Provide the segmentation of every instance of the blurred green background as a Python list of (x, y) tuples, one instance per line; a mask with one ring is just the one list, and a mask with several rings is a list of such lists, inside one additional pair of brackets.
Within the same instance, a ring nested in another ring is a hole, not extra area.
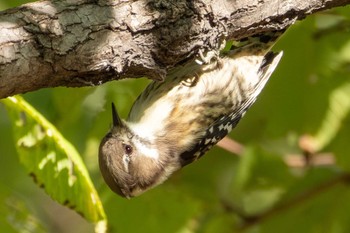
[[(181, 233), (198, 232), (297, 233), (350, 233), (350, 188), (349, 184), (350, 164), (350, 6), (316, 14), (292, 26), (274, 47), (275, 51), (284, 50), (284, 55), (279, 66), (257, 101), (230, 136), (246, 147), (245, 154), (240, 157), (216, 146), (199, 161), (184, 168), (164, 184), (132, 200), (124, 200), (110, 191), (103, 181), (98, 168), (97, 153), (99, 142), (110, 126), (110, 102), (114, 101), (121, 116), (126, 117), (133, 102), (149, 81), (145, 79), (111, 82), (98, 87), (45, 89), (22, 95), (25, 99), (53, 123), (81, 154), (103, 203), (109, 222), (111, 232), (176, 232)], [(94, 232), (94, 226), (69, 209), (53, 202), (33, 181), (19, 162), (13, 141), (11, 125), (4, 107), (0, 104), (0, 226), (1, 232), (50, 232), (59, 233)], [(303, 161), (303, 151), (299, 144), (304, 135), (311, 135), (318, 144), (314, 155), (310, 155), (311, 160), (326, 154), (331, 160), (322, 165), (318, 164), (295, 168), (292, 162), (285, 163), (290, 155)], [(0, 0), (0, 10), (22, 4), (26, 1)]]

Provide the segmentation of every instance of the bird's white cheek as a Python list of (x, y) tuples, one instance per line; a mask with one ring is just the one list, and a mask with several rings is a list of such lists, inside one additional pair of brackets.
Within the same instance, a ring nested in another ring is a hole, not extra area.
[(122, 158), (123, 164), (126, 172), (130, 172), (128, 170), (129, 166), (128, 163), (129, 165), (130, 159), (129, 155), (125, 154), (124, 154)]
[(139, 154), (141, 154), (147, 157), (157, 160), (159, 159), (159, 154), (157, 149), (155, 148), (151, 148), (139, 142), (135, 142), (135, 145), (137, 149), (137, 151), (142, 152)]

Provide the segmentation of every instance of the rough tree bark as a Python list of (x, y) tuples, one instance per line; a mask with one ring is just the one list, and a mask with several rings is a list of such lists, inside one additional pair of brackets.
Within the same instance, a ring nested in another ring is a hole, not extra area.
[(169, 69), (193, 57), (201, 49), (217, 49), (221, 39), (238, 39), (257, 33), (284, 28), (312, 13), (338, 6), (349, 4), (350, 0), (214, 0), (74, 0), (52, 0), (36, 2), (0, 12), (0, 98), (48, 87), (64, 86), (73, 87), (99, 84), (116, 79), (146, 76), (153, 79), (163, 79)]

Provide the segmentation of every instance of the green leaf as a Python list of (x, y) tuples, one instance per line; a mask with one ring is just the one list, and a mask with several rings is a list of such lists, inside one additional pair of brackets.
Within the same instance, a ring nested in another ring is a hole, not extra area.
[(317, 151), (321, 150), (331, 142), (337, 134), (342, 127), (342, 123), (345, 118), (349, 113), (350, 107), (350, 83), (346, 83), (348, 84), (343, 85), (336, 89), (330, 94), (329, 101), (329, 107), (326, 115), (323, 120), (322, 124), (318, 131), (314, 136), (314, 146)]
[(244, 189), (252, 178), (254, 167), (256, 166), (258, 157), (256, 155), (256, 149), (248, 146), (241, 157), (242, 157), (240, 163), (239, 168), (238, 166), (237, 173), (235, 179), (235, 183), (238, 189), (240, 190)]
[[(15, 232), (30, 232), (43, 233), (47, 232), (47, 229), (45, 229), (42, 223), (37, 217), (30, 213), (30, 212), (24, 202), (14, 197), (12, 197), (7, 200), (6, 205), (9, 211), (9, 213), (7, 217), (8, 222), (11, 226)], [(2, 232), (5, 229), (1, 228)], [(3, 232), (10, 232), (7, 230)]]
[(77, 151), (59, 132), (55, 127), (21, 97), (16, 96), (7, 98), (2, 101), (5, 105), (7, 109), (13, 125), (14, 136), (18, 153), (20, 158), (20, 162), (25, 166), (30, 175), (39, 186), (44, 188), (47, 193), (56, 201), (76, 211), (89, 221), (96, 223), (96, 229), (107, 224), (106, 216), (99, 197), (95, 189), (83, 162)]

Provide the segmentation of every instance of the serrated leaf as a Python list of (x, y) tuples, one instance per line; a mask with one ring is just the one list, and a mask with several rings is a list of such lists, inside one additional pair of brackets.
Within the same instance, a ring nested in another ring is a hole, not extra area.
[(10, 97), (2, 101), (5, 105), (13, 124), (14, 139), (21, 163), (25, 166), (28, 172), (39, 186), (44, 188), (47, 193), (56, 201), (74, 210), (90, 222), (94, 222), (98, 228), (107, 223), (106, 216), (99, 197), (95, 189), (84, 164), (80, 156), (72, 144), (67, 141), (54, 126), (50, 123), (38, 112), (22, 98), (18, 97)]

